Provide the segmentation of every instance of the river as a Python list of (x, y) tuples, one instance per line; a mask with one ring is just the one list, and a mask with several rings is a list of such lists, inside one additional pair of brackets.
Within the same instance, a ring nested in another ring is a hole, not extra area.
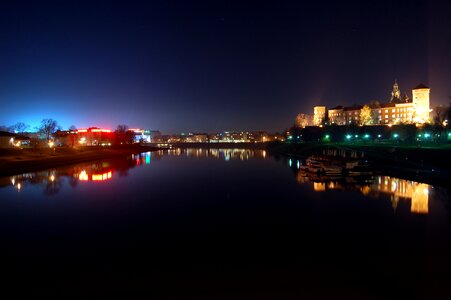
[(290, 299), (297, 298), (320, 299), (385, 299), (414, 297), (432, 299), (446, 291), (451, 274), (451, 202), (449, 189), (388, 176), (348, 177), (333, 178), (314, 176), (300, 172), (298, 160), (282, 157), (274, 158), (262, 150), (232, 149), (175, 149), (141, 154), (0, 178), (0, 230), (3, 279), (1, 288), (19, 294), (55, 296), (103, 297), (184, 299), (188, 298), (205, 299)]

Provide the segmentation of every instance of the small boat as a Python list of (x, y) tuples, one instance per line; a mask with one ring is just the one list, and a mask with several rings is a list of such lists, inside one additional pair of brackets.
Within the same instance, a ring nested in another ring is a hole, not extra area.
[(310, 157), (306, 159), (306, 170), (313, 173), (337, 174), (342, 174), (344, 169), (342, 163), (339, 161), (332, 160), (331, 158), (324, 156), (310, 156)]
[(368, 161), (364, 160), (361, 160), (353, 167), (347, 170), (349, 173), (349, 175), (372, 175), (374, 172), (373, 168), (371, 166)]

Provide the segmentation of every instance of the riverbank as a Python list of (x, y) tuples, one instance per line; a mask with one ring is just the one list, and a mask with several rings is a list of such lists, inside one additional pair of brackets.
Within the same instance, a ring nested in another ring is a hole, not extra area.
[(110, 158), (150, 151), (155, 151), (160, 149), (152, 146), (128, 145), (126, 146), (106, 147), (88, 147), (72, 148), (66, 147), (61, 148), (19, 149), (0, 149), (0, 176), (6, 176), (52, 168), (84, 162), (93, 161), (101, 159)]
[(303, 143), (297, 144), (275, 143), (268, 146), (268, 152), (275, 156), (281, 155), (303, 159), (311, 155), (337, 151), (337, 153), (341, 151), (354, 152), (357, 156), (370, 161), (377, 171), (387, 175), (391, 175), (407, 179), (445, 186), (451, 184), (451, 162), (447, 159), (451, 154), (451, 147), (421, 147), (404, 145), (388, 144), (360, 144), (338, 143)]

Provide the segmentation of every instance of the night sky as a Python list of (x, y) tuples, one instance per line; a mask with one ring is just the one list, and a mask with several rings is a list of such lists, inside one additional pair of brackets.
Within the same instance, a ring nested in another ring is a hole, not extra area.
[(35, 126), (44, 118), (55, 118), (65, 129), (73, 124), (79, 127), (98, 126), (113, 128), (118, 124), (160, 130), (166, 133), (185, 132), (211, 132), (223, 130), (257, 130), (280, 131), (290, 126), (298, 112), (312, 113), (312, 105), (322, 104), (327, 106), (361, 104), (374, 100), (387, 101), (390, 97), (391, 87), (396, 77), (402, 92), (411, 96), (411, 88), (422, 82), (430, 86), (432, 106), (450, 103), (451, 89), (451, 6), (443, 1), (360, 1), (356, 2), (296, 1), (253, 2), (237, 1), (162, 1), (144, 3), (129, 1), (118, 2), (24, 1), (3, 1), (0, 5), (0, 125), (11, 125), (19, 121)]

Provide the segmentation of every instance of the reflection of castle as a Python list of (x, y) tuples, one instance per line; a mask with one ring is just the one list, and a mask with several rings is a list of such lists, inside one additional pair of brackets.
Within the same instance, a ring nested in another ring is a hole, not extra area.
[(422, 214), (428, 214), (429, 185), (412, 181), (386, 176), (374, 176), (367, 180), (361, 179), (360, 181), (353, 177), (339, 177), (334, 179), (329, 177), (320, 176), (298, 171), (296, 178), (299, 183), (304, 184), (311, 182), (313, 183), (313, 190), (317, 192), (323, 192), (327, 190), (356, 190), (367, 196), (377, 198), (382, 194), (389, 195), (395, 211), (400, 200), (411, 200), (411, 213)]

